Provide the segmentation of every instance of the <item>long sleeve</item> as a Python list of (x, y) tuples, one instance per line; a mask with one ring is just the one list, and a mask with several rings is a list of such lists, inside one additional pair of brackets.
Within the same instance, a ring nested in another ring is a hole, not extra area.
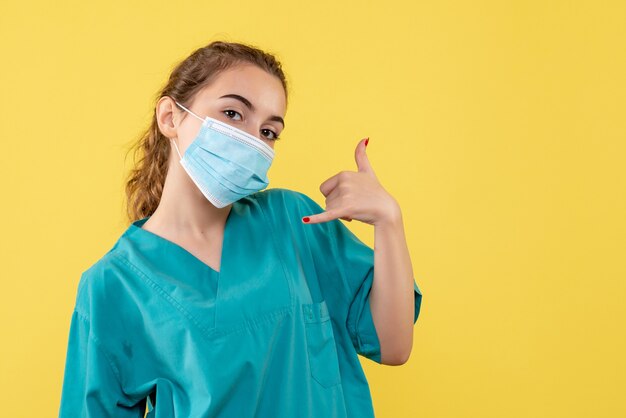
[[(349, 305), (346, 322), (347, 329), (357, 353), (381, 364), (381, 351), (380, 344), (373, 320), (370, 304), (370, 292), (372, 288), (374, 277), (374, 250), (365, 244), (339, 220), (336, 219), (328, 222), (305, 226), (311, 229), (312, 235), (318, 242), (313, 247), (318, 249), (320, 259), (325, 259), (327, 264), (331, 259), (337, 267), (338, 277), (344, 290), (344, 301)], [(306, 203), (311, 214), (321, 213), (325, 210), (307, 195), (297, 192)], [(422, 298), (422, 293), (414, 279), (414, 295), (415, 301), (414, 324), (419, 316)]]
[(98, 339), (91, 329), (89, 319), (75, 310), (72, 315), (68, 343), (59, 414), (59, 418), (70, 417), (111, 417), (132, 418), (143, 417), (145, 412), (145, 403), (140, 403), (132, 406), (125, 397), (119, 379), (119, 373), (111, 359), (105, 352)]

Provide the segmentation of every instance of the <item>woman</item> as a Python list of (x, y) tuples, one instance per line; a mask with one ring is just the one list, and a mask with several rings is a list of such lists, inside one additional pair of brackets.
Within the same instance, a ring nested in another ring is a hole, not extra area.
[[(271, 55), (248, 45), (216, 41), (194, 52), (174, 69), (156, 104), (152, 124), (138, 144), (143, 156), (127, 182), (128, 210), (131, 224), (108, 252), (81, 275), (71, 323), (59, 416), (143, 417), (147, 407), (149, 417), (373, 417), (372, 399), (357, 353), (382, 364), (402, 364), (408, 356), (422, 296), (413, 278), (397, 203), (381, 188), (365, 155), (366, 141), (360, 141), (356, 151), (359, 173), (342, 172), (323, 183), (320, 189), (326, 196), (327, 211), (301, 192), (280, 188), (263, 190), (268, 185), (267, 172), (274, 157), (275, 145), (285, 125), (287, 87), (280, 63)], [(337, 219), (358, 220), (375, 225), (377, 237), (376, 271), (373, 252)]]

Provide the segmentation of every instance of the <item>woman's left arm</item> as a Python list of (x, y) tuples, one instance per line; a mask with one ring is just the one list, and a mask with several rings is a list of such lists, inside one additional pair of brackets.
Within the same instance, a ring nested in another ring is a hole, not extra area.
[(367, 137), (356, 146), (355, 155), (358, 171), (342, 171), (323, 182), (320, 186), (320, 190), (326, 197), (326, 208), (324, 212), (309, 217), (308, 223), (324, 222), (339, 218), (348, 221), (355, 219), (375, 226), (374, 259), (374, 279), (370, 296), (370, 305), (375, 326), (381, 347), (381, 363), (391, 365), (400, 365), (407, 361), (412, 349), (414, 317), (415, 312), (414, 277), (409, 252), (406, 241), (401, 210), (397, 202), (380, 184), (366, 155)]
[(415, 304), (414, 297), (414, 277), (408, 249), (406, 242), (402, 217), (399, 206), (395, 209), (390, 208), (388, 214), (375, 223), (374, 264), (374, 279), (370, 296), (370, 304), (373, 318), (381, 346), (381, 361), (386, 364), (393, 365), (402, 365), (408, 360), (412, 349)]

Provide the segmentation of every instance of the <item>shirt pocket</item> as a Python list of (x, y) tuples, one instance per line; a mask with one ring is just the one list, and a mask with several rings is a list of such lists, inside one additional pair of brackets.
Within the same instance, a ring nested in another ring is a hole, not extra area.
[(339, 384), (341, 380), (338, 357), (332, 325), (325, 300), (318, 302), (302, 305), (303, 315), (305, 327), (305, 334), (308, 356), (308, 360), (312, 377), (323, 387), (328, 388)]

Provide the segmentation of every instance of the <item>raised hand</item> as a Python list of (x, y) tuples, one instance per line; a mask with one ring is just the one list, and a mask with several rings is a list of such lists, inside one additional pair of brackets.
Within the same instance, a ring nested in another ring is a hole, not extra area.
[(357, 145), (355, 151), (355, 159), (358, 171), (342, 171), (324, 181), (320, 186), (320, 191), (326, 198), (326, 208), (324, 212), (317, 214), (303, 217), (303, 222), (310, 224), (324, 222), (339, 218), (348, 221), (355, 219), (373, 225), (398, 216), (400, 209), (396, 201), (380, 184), (368, 159), (366, 149), (369, 138), (363, 138)]

